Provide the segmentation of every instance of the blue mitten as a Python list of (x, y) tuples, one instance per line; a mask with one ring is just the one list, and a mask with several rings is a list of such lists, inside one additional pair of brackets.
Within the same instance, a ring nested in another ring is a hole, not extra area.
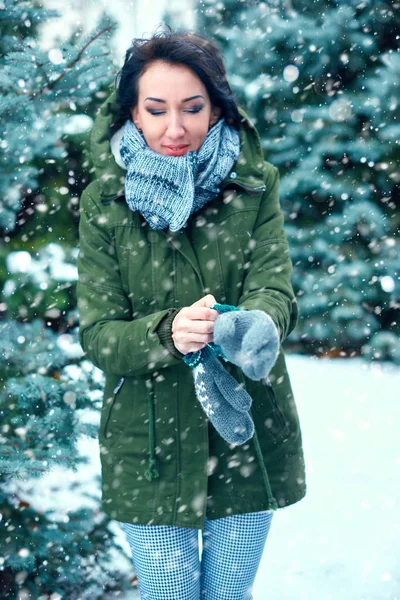
[(253, 380), (260, 380), (267, 377), (278, 357), (280, 343), (278, 331), (271, 317), (263, 311), (256, 309), (252, 310), (237, 310), (221, 313), (214, 322), (214, 344), (220, 347), (226, 359), (240, 367), (245, 375)]
[(186, 354), (183, 359), (193, 371), (196, 396), (211, 422), (220, 435), (229, 443), (237, 445), (243, 444), (254, 435), (254, 423), (248, 412), (252, 402), (252, 398), (225, 369), (213, 352), (208, 346), (204, 346), (199, 352)]

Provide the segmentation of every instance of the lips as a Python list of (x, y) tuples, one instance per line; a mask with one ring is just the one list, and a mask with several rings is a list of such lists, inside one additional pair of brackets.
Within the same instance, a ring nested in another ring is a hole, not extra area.
[(189, 146), (187, 145), (181, 145), (177, 146), (166, 146), (168, 149), (173, 150), (180, 150), (185, 148)]
[(189, 145), (180, 145), (175, 147), (173, 146), (165, 146), (166, 150), (166, 154), (169, 156), (176, 156), (174, 157), (182, 156), (188, 153), (189, 151)]

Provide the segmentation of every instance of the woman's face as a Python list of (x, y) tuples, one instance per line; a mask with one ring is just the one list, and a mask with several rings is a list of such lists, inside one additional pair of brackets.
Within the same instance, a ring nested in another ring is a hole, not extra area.
[[(200, 79), (186, 65), (174, 65), (158, 60), (150, 64), (139, 80), (139, 86), (138, 105), (131, 110), (132, 118), (137, 127), (142, 130), (145, 140), (149, 147), (160, 154), (177, 156), (185, 154), (189, 151), (197, 151), (201, 146), (211, 126), (215, 124), (221, 114), (221, 110), (213, 107), (205, 87)], [(177, 151), (169, 147), (184, 147)]]

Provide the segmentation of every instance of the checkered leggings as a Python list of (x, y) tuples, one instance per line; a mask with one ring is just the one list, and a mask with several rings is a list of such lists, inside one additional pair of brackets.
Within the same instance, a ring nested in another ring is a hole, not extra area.
[(119, 522), (129, 542), (142, 600), (252, 600), (252, 589), (272, 520), (273, 511), (262, 511), (253, 513), (234, 515), (214, 520), (206, 520), (202, 533), (202, 542), (203, 550), (200, 563), (198, 540), (198, 529), (185, 528), (173, 526), (131, 524)]

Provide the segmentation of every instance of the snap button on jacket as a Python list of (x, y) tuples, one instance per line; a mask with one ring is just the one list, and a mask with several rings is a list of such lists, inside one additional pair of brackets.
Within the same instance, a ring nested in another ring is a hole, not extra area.
[(234, 305), (246, 310), (259, 309), (270, 315), (278, 328), (281, 344), (295, 327), (298, 316), (297, 304), (291, 283), (292, 266), (279, 199), (279, 174), (277, 168), (264, 159), (258, 134), (244, 110), (239, 108), (242, 119), (240, 131), (241, 146), (240, 155), (221, 185), (219, 194), (189, 219), (187, 226), (178, 232), (152, 230), (140, 213), (129, 210), (124, 197), (125, 170), (115, 161), (110, 140), (123, 124), (119, 120), (115, 91), (98, 111), (91, 133), (91, 152), (95, 171), (93, 180), (82, 193), (80, 204), (78, 279), (79, 339), (87, 358), (106, 374), (99, 430), (99, 443), (102, 473), (102, 509), (113, 519), (133, 523), (167, 525), (202, 529), (205, 520), (271, 509), (271, 495), (267, 493), (267, 477), (278, 509), (300, 501), (306, 493), (305, 470), (300, 423), (282, 346), (276, 363), (269, 375), (270, 383), (248, 379), (237, 366), (224, 361), (224, 366), (247, 390), (253, 400), (251, 411), (257, 435), (241, 446), (230, 446), (213, 428), (195, 395), (191, 370), (184, 362), (171, 337), (171, 323), (178, 311), (211, 292), (218, 302)]

